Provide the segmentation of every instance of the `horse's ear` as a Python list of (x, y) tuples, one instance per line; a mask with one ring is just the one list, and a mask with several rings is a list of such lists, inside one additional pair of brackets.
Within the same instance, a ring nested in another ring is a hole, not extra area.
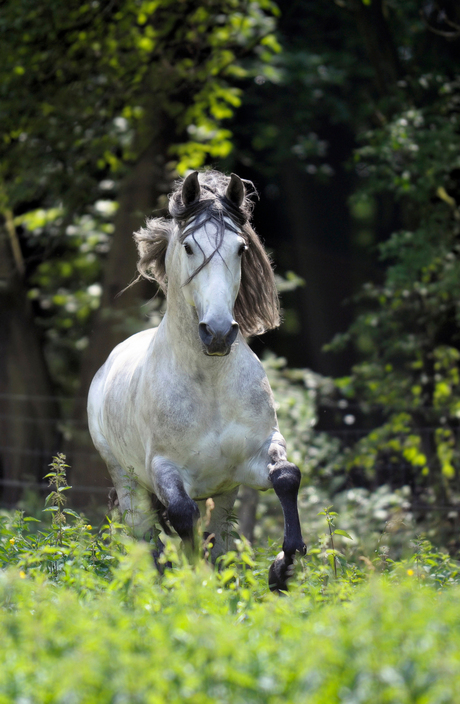
[(245, 194), (244, 186), (242, 181), (240, 177), (233, 173), (232, 174), (226, 192), (226, 198), (239, 208), (240, 208), (244, 200)]
[(200, 186), (198, 178), (198, 173), (199, 172), (195, 171), (185, 178), (182, 187), (182, 200), (183, 204), (187, 206), (199, 200), (200, 194)]

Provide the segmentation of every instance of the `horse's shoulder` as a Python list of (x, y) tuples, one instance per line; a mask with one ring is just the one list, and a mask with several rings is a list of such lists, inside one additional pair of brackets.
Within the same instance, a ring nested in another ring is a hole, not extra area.
[(145, 357), (148, 348), (156, 333), (156, 329), (149, 329), (135, 334), (118, 344), (112, 351), (106, 361), (98, 371), (95, 376), (92, 383), (92, 392), (102, 392), (107, 389), (108, 384), (112, 390), (124, 385), (126, 377), (132, 377), (133, 372), (142, 362)]
[(246, 342), (241, 348), (241, 356), (238, 364), (239, 370), (239, 375), (245, 376), (245, 384), (252, 380), (257, 385), (261, 383), (266, 377), (266, 372), (258, 356), (253, 352)]
[(152, 340), (155, 336), (158, 328), (150, 328), (134, 334), (125, 340), (116, 347), (114, 348), (113, 353), (117, 352), (122, 353), (126, 351), (130, 353), (134, 351), (142, 351), (147, 349)]
[(230, 393), (238, 398), (240, 403), (254, 411), (272, 416), (274, 412), (274, 404), (272, 392), (270, 386), (264, 367), (259, 359), (247, 345), (241, 351), (241, 355), (236, 366), (233, 373), (228, 380), (229, 387), (231, 391)]
[(112, 351), (109, 356), (106, 363), (110, 367), (115, 364), (124, 363), (137, 360), (139, 357), (144, 355), (156, 333), (156, 328), (152, 328), (136, 333), (117, 345)]

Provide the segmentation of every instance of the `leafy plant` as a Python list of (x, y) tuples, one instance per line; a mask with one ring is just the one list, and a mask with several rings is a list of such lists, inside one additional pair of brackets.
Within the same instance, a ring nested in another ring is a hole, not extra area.
[(334, 535), (340, 535), (348, 539), (352, 540), (351, 536), (344, 530), (335, 528), (334, 519), (338, 514), (335, 512), (330, 510), (333, 506), (328, 506), (317, 515), (324, 515), (327, 523), (331, 544), (331, 549), (326, 550), (326, 554), (331, 560), (333, 566), (335, 578), (337, 578), (337, 561), (344, 565), (345, 560), (343, 554), (336, 550), (334, 544)]
[(404, 226), (378, 247), (386, 269), (383, 283), (367, 283), (357, 300), (363, 311), (344, 335), (337, 336), (330, 350), (352, 342), (362, 358), (350, 375), (337, 381), (340, 391), (367, 415), (380, 413), (380, 423), (351, 450), (347, 459), (347, 469), (361, 468), (369, 478), (379, 465), (406, 465), (420, 493), (429, 487), (440, 504), (455, 500), (455, 479), (459, 472), (458, 423), (460, 404), (459, 364), (460, 359), (459, 258), (458, 238), (460, 231), (458, 176), (460, 163), (458, 156), (459, 126), (457, 106), (459, 91), (458, 79), (443, 75), (425, 74), (417, 85), (407, 84), (408, 98), (412, 106), (394, 114), (380, 126), (368, 131), (364, 138), (366, 142), (355, 154), (356, 163), (365, 165), (367, 176), (353, 199), (369, 204), (386, 192), (398, 201)]

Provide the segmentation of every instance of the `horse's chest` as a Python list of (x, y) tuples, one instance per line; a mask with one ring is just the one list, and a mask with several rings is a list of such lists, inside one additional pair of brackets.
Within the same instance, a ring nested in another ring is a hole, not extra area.
[(242, 395), (227, 389), (221, 393), (216, 393), (216, 389), (197, 386), (190, 388), (184, 385), (166, 393), (157, 399), (150, 425), (154, 438), (154, 452), (169, 458), (195, 477), (218, 473), (220, 475), (231, 474), (234, 469), (248, 460), (256, 453), (269, 434), (275, 421), (274, 412), (267, 395), (263, 404), (259, 396), (256, 407), (251, 401), (253, 395)]
[(257, 451), (259, 444), (265, 433), (261, 432), (259, 437), (249, 425), (238, 421), (219, 422), (218, 418), (214, 418), (213, 423), (209, 422), (207, 428), (203, 427), (194, 437), (189, 449), (191, 455), (189, 464), (195, 464), (200, 467), (220, 465), (221, 466), (235, 466), (247, 460)]
[(187, 490), (192, 497), (197, 498), (206, 496), (212, 493), (219, 493), (230, 490), (238, 483), (235, 479), (237, 469), (246, 463), (258, 450), (264, 438), (265, 432), (256, 433), (249, 425), (233, 421), (220, 425), (215, 418), (213, 423), (208, 423), (206, 430), (202, 428), (191, 440), (179, 460), (182, 476)]
[(154, 427), (154, 433), (156, 437), (156, 446), (160, 445), (167, 455), (176, 451), (183, 457), (184, 455), (201, 458), (201, 463), (208, 462), (212, 463), (223, 458), (233, 463), (241, 462), (257, 450), (257, 429), (260, 425), (260, 434), (265, 435), (265, 424), (262, 419), (256, 419), (245, 405), (232, 402), (220, 404), (209, 398), (188, 396), (182, 396), (179, 403), (171, 403), (172, 399), (167, 403), (157, 409)]

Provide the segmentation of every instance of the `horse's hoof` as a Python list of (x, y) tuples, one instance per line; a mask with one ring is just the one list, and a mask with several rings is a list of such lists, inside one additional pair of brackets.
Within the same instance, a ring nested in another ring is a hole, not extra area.
[(293, 576), (294, 572), (294, 566), (292, 558), (287, 558), (282, 550), (277, 556), (275, 560), (270, 567), (268, 580), (269, 584), (269, 590), (279, 592), (288, 591), (287, 580)]
[(293, 557), (294, 555), (298, 554), (302, 556), (306, 555), (307, 551), (307, 547), (301, 538), (295, 542), (289, 543), (283, 543), (283, 552), (285, 555), (289, 555)]

